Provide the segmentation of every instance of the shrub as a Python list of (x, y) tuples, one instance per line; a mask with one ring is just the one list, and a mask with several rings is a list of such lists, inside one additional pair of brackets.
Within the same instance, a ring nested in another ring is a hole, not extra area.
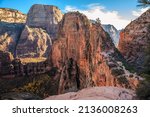
[(150, 100), (150, 82), (148, 81), (142, 81), (139, 85), (137, 89), (136, 90), (137, 97), (142, 100)]

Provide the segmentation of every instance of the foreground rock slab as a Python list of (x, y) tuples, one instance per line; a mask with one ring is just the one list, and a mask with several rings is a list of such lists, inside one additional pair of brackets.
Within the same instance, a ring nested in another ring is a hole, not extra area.
[(51, 96), (45, 99), (48, 100), (132, 100), (136, 99), (136, 95), (135, 95), (134, 91), (122, 88), (112, 87), (93, 87), (95, 88), (90, 88), (84, 89), (78, 92), (72, 92), (60, 95), (52, 96)]

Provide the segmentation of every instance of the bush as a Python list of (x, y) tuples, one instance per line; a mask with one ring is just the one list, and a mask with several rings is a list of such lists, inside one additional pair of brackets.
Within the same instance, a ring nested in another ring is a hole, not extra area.
[(26, 92), (37, 95), (38, 96), (42, 98), (45, 98), (50, 95), (56, 95), (58, 90), (59, 79), (56, 80), (52, 78), (47, 74), (40, 74), (42, 75), (33, 76), (33, 81), (21, 87), (13, 89), (12, 91), (20, 93), (22, 92)]
[(142, 100), (150, 100), (150, 82), (148, 81), (142, 81), (139, 85), (136, 91), (137, 97)]

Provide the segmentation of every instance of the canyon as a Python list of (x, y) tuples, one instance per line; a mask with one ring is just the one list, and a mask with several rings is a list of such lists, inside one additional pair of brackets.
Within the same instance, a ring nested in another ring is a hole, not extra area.
[[(120, 34), (119, 45), (117, 49), (113, 41), (112, 36), (108, 34), (109, 32), (103, 29), (105, 26), (97, 22), (92, 22), (83, 14), (78, 12), (70, 12), (63, 14), (59, 8), (55, 6), (45, 5), (33, 5), (30, 9), (27, 15), (25, 15), (17, 10), (5, 9), (1, 9), (1, 14), (7, 13), (12, 15), (5, 18), (1, 17), (0, 28), (0, 76), (1, 82), (18, 78), (24, 79), (34, 77), (35, 80), (38, 75), (44, 74), (48, 75), (48, 82), (52, 89), (46, 89), (48, 93), (45, 93), (44, 98), (48, 97), (50, 95), (55, 95), (67, 93), (74, 92), (78, 92), (86, 90), (92, 91), (97, 90), (92, 87), (101, 87), (97, 89), (98, 91), (106, 90), (106, 92), (115, 91), (116, 98), (112, 98), (111, 94), (105, 94), (110, 96), (108, 99), (126, 99), (124, 98), (116, 97), (122, 92), (127, 91), (128, 93), (122, 95), (127, 95), (130, 92), (128, 99), (134, 99), (134, 92), (139, 84), (143, 79), (138, 73), (138, 69), (133, 73), (129, 65), (133, 65), (136, 68), (142, 65), (146, 60), (142, 62), (137, 61), (133, 58), (137, 53), (137, 48), (140, 44), (147, 49), (149, 48), (149, 29), (149, 10), (140, 17), (127, 26)], [(21, 87), (25, 87), (28, 83), (21, 85), (16, 90), (16, 85), (4, 93), (6, 93), (22, 89), (21, 94), (23, 90)], [(137, 36), (146, 41), (139, 43)], [(141, 52), (138, 56), (146, 57), (150, 54), (146, 55)], [(137, 27), (134, 27), (136, 22), (142, 24)], [(138, 33), (138, 31), (143, 27), (144, 32)], [(135, 36), (128, 34), (132, 34), (133, 30), (136, 31)], [(92, 98), (100, 99), (104, 99), (104, 97), (94, 97)], [(126, 51), (128, 47), (132, 47), (131, 51)], [(116, 30), (113, 26), (108, 27), (113, 29)], [(30, 81), (28, 85), (28, 86), (32, 86)], [(133, 41), (132, 37), (138, 41)], [(53, 93), (49, 93), (54, 88)], [(3, 90), (5, 87), (0, 86)], [(141, 66), (146, 69), (146, 66)], [(117, 30), (115, 33), (118, 34)], [(11, 16), (13, 20), (10, 19)]]

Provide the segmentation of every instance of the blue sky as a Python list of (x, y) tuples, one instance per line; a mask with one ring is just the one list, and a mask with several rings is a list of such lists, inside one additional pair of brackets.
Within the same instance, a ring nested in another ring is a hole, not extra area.
[(27, 13), (30, 7), (34, 4), (45, 4), (58, 6), (63, 12), (72, 11), (77, 10), (83, 13), (88, 16), (88, 18), (92, 19), (96, 19), (98, 17), (101, 19), (102, 23), (107, 24), (111, 24), (115, 25), (118, 29), (124, 28), (131, 20), (133, 20), (146, 10), (147, 9), (141, 9), (136, 7), (137, 3), (137, 0), (0, 0), (0, 7), (3, 8), (10, 8), (17, 9), (23, 12), (23, 13)]

